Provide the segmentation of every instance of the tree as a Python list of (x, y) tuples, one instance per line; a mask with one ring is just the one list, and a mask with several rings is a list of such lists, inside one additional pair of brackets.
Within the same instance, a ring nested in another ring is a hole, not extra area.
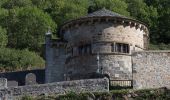
[(161, 43), (170, 44), (170, 27), (169, 29), (170, 23), (170, 18), (169, 20), (170, 14), (170, 1), (168, 0), (146, 0), (144, 1), (148, 4), (146, 5), (152, 6), (157, 8), (158, 14), (158, 26), (157, 30), (158, 29), (156, 32), (158, 33), (153, 35), (154, 37), (156, 34), (157, 38), (155, 38), (155, 42), (156, 40), (155, 44)]
[(59, 26), (65, 22), (69, 20), (77, 18), (81, 16), (85, 16), (83, 15), (87, 14), (88, 4), (88, 0), (50, 0), (50, 4), (48, 8), (46, 8), (46, 12), (50, 14), (54, 20)]
[(8, 41), (7, 37), (7, 33), (6, 29), (3, 29), (0, 25), (0, 48), (3, 47), (5, 47), (7, 43), (7, 39)]
[(170, 23), (170, 1), (168, 0), (160, 0), (157, 6), (158, 8), (159, 16), (158, 21), (159, 19), (159, 25), (158, 23), (159, 27), (159, 34), (160, 38), (159, 36), (159, 42), (167, 44), (170, 44), (170, 27), (169, 29)]
[(50, 26), (52, 32), (54, 32), (56, 25), (48, 14), (45, 13), (41, 10), (35, 7), (24, 7), (22, 8), (11, 9), (9, 12), (9, 15), (7, 19), (8, 22), (7, 27), (8, 35), (9, 39), (8, 46), (21, 49), (27, 48), (31, 50), (40, 51), (41, 48), (43, 43), (44, 43), (45, 34), (48, 30)]
[(105, 7), (105, 8), (118, 13), (126, 16), (129, 16), (129, 12), (127, 10), (128, 5), (122, 0), (89, 0), (90, 2), (90, 7), (89, 8), (90, 12), (97, 11), (95, 10), (101, 9)]
[(11, 9), (17, 7), (23, 7), (32, 6), (32, 4), (31, 0), (5, 0), (7, 1), (2, 0), (4, 1), (2, 5), (2, 8), (9, 9)]

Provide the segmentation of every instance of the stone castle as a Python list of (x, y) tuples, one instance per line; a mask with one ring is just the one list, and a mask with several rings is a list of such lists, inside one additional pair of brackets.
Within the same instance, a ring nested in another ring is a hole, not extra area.
[(26, 71), (7, 73), (0, 73), (0, 77), (5, 79), (0, 79), (0, 98), (12, 97), (16, 97), (24, 95), (36, 95), (57, 93), (58, 94), (64, 94), (69, 91), (80, 92), (85, 91), (98, 92), (98, 91), (102, 92), (109, 91), (111, 83), (116, 86), (132, 86), (132, 88), (136, 89), (153, 88), (166, 87), (170, 88), (170, 51), (161, 51), (157, 50), (153, 51), (148, 50), (149, 38), (149, 30), (145, 24), (137, 20), (123, 16), (121, 15), (105, 9), (101, 9), (85, 16), (74, 20), (69, 21), (63, 24), (58, 31), (60, 39), (52, 39), (51, 33), (49, 31), (46, 35), (46, 41), (45, 45), (46, 49), (46, 66), (45, 70), (38, 70)]
[(95, 78), (96, 74), (101, 74), (109, 78), (109, 80), (119, 81), (133, 80), (132, 84), (134, 88), (145, 88), (170, 87), (170, 51), (161, 51), (157, 50), (153, 51), (148, 50), (149, 38), (149, 31), (146, 24), (134, 19), (126, 17), (122, 15), (115, 13), (104, 8), (74, 20), (69, 21), (65, 23), (61, 26), (59, 30), (60, 40), (51, 39), (50, 33), (46, 35), (46, 72), (45, 79), (47, 83), (54, 82), (74, 80)]
[(52, 40), (49, 34), (47, 34), (46, 41), (46, 82), (54, 82), (59, 81), (70, 80), (87, 79), (92, 77), (96, 73), (100, 73), (108, 76), (112, 80), (132, 80), (132, 54), (135, 52), (147, 50), (149, 42), (149, 33), (148, 29), (145, 24), (141, 22), (121, 15), (105, 9), (101, 9), (86, 16), (78, 18), (79, 19), (69, 21), (62, 25), (59, 31), (60, 36), (61, 40), (57, 41), (58, 40)]

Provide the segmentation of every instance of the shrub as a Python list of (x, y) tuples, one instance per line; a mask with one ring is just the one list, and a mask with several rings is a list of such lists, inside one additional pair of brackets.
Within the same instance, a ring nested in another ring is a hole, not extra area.
[(18, 70), (33, 69), (39, 67), (43, 67), (45, 62), (44, 61), (39, 55), (34, 52), (31, 52), (26, 49), (24, 50), (18, 50), (7, 48), (0, 48), (0, 70), (3, 71), (1, 70), (9, 71)]
[(24, 96), (20, 99), (23, 100), (35, 100), (29, 96)]

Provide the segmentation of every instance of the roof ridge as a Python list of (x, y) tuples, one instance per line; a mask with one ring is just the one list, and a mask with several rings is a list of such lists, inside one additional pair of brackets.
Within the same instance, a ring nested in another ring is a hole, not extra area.
[(91, 17), (97, 17), (108, 16), (117, 17), (128, 18), (122, 15), (112, 11), (105, 8), (101, 8), (103, 9), (100, 9), (91, 13), (87, 14), (87, 15), (82, 17), (82, 18)]

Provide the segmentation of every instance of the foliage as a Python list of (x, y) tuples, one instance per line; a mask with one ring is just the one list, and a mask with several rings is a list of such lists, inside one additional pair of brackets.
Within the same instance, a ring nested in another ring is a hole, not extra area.
[(44, 61), (40, 56), (33, 52), (28, 51), (27, 49), (23, 50), (18, 50), (6, 48), (0, 48), (0, 67), (1, 71), (4, 70), (8, 71), (17, 70), (21, 70), (32, 69), (38, 66), (39, 68), (44, 66)]
[(0, 9), (0, 26), (1, 26), (6, 29), (4, 30), (7, 30), (7, 27), (5, 26), (7, 23), (6, 19), (8, 15), (8, 10), (1, 8)]
[(29, 96), (24, 96), (23, 95), (22, 100), (33, 100), (33, 98)]
[(128, 5), (122, 0), (106, 0), (108, 1), (104, 0), (89, 0), (91, 1), (90, 5), (91, 4), (89, 8), (90, 12), (92, 12), (99, 9), (105, 8), (118, 13), (126, 16), (129, 16), (129, 12), (127, 10)]
[(150, 43), (149, 49), (152, 50), (170, 50), (170, 44), (166, 44), (162, 43), (157, 45), (151, 44)]
[(6, 29), (3, 29), (0, 25), (0, 48), (3, 47), (5, 47), (7, 43), (8, 39), (7, 38), (7, 34)]
[(16, 8), (16, 9), (9, 10), (9, 15), (7, 20), (8, 22), (7, 26), (8, 30), (8, 41), (9, 39), (8, 45), (11, 47), (18, 48), (22, 49), (27, 48), (31, 50), (38, 51), (40, 51), (41, 47), (44, 42), (45, 34), (45, 32), (47, 32), (49, 28), (50, 27), (53, 32), (56, 26), (54, 22), (52, 20), (50, 16), (39, 9), (35, 7), (25, 7), (23, 8), (19, 8), (21, 9)]
[[(161, 43), (169, 44), (170, 42), (170, 27), (169, 29), (170, 23), (170, 18), (169, 20), (170, 14), (170, 1), (168, 0), (145, 0), (145, 2), (146, 2), (148, 6), (152, 6), (156, 8), (157, 8), (158, 16), (158, 22), (157, 26), (158, 24), (157, 30), (155, 30), (155, 34), (152, 34), (151, 39), (151, 40), (154, 44)], [(153, 37), (155, 38), (152, 38)]]
[(57, 100), (87, 100), (88, 96), (89, 95), (85, 93), (85, 94), (82, 93), (78, 94), (74, 92), (69, 92), (66, 96), (62, 95), (61, 94), (58, 98), (57, 96)]
[(29, 99), (21, 99), (24, 100), (169, 100), (170, 98), (170, 90), (169, 90), (165, 88), (161, 88), (157, 89), (151, 89), (135, 90), (112, 90), (109, 92), (102, 92), (90, 93), (92, 92), (84, 93), (77, 93), (71, 92), (65, 95), (61, 95), (57, 96), (56, 95), (48, 96), (39, 96), (35, 98)]
[(2, 3), (2, 8), (9, 9), (15, 8), (18, 7), (25, 7), (33, 5), (32, 4), (31, 0), (7, 0)]
[(55, 22), (59, 25), (60, 25), (69, 20), (77, 18), (86, 14), (87, 14), (88, 5), (88, 1), (86, 0), (80, 0), (82, 1), (78, 0), (50, 0), (51, 6), (49, 7), (47, 11), (48, 11), (48, 12), (52, 17)]

